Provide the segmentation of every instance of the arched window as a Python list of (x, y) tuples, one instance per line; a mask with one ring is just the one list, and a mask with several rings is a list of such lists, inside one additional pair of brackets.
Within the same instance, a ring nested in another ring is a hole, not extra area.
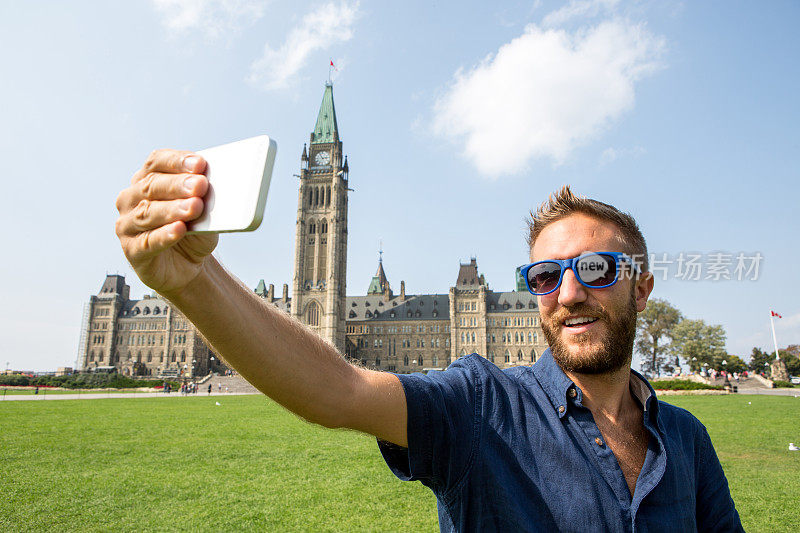
[(490, 351), (489, 354), (489, 359), (493, 364), (495, 361), (495, 355), (493, 351)]
[(509, 363), (510, 361), (510, 353), (508, 349), (506, 349), (504, 355), (504, 361), (505, 363)]
[(152, 362), (152, 352), (148, 352), (147, 357), (147, 362)]
[(317, 206), (319, 205), (319, 188), (315, 188), (314, 191), (314, 205)]
[(522, 351), (521, 348), (518, 352), (517, 356), (517, 360), (520, 361), (522, 361), (524, 356)]
[(406, 354), (406, 356), (404, 356), (404, 366), (408, 366), (409, 364), (409, 358)]
[(436, 367), (437, 365), (438, 367), (438, 356), (434, 354), (432, 357), (432, 366)]
[(424, 364), (424, 356), (420, 355), (418, 359), (418, 364), (421, 366), (425, 365)]
[(461, 336), (461, 340), (462, 344), (465, 343), (465, 335), (462, 331)]
[(534, 349), (532, 349), (530, 353), (530, 362), (535, 362), (537, 357), (536, 350)]
[(325, 205), (328, 206), (330, 205), (331, 193), (330, 186), (326, 187), (326, 200)]
[(316, 302), (312, 302), (309, 306), (307, 312), (307, 324), (310, 326), (315, 327), (319, 326), (320, 316), (320, 310), (319, 306)]
[(375, 361), (376, 368), (377, 366), (378, 368), (381, 364), (381, 360), (380, 357), (377, 357)]
[(308, 231), (309, 235), (314, 235), (316, 232), (316, 225), (314, 221), (312, 219), (309, 224), (309, 229)]
[(186, 355), (185, 351), (182, 350), (180, 361), (181, 362), (186, 362)]
[(533, 337), (532, 332), (528, 332), (528, 343), (531, 344), (533, 343)]
[(310, 208), (313, 204), (313, 190), (309, 189), (307, 191), (308, 201), (308, 205)]

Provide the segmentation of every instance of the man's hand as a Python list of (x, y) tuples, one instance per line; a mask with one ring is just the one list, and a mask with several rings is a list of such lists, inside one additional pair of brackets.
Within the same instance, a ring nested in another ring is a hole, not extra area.
[(141, 280), (150, 287), (166, 296), (178, 293), (202, 271), (206, 259), (218, 243), (218, 234), (185, 235), (187, 228), (186, 223), (200, 216), (204, 208), (203, 197), (208, 189), (208, 179), (202, 174), (207, 164), (201, 157), (186, 151), (168, 150), (156, 150), (149, 156), (144, 165), (132, 178), (131, 186), (120, 193), (115, 204), (120, 214), (116, 224), (116, 231), (126, 257)]

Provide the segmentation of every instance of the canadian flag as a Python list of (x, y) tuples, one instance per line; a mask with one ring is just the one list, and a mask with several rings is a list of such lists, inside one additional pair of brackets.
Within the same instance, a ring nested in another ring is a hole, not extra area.
[(771, 311), (771, 316), (778, 317), (778, 318), (782, 318), (783, 317), (779, 314), (773, 311)]
[(338, 69), (334, 64), (331, 58), (330, 63), (330, 67), (337, 71), (338, 71)]

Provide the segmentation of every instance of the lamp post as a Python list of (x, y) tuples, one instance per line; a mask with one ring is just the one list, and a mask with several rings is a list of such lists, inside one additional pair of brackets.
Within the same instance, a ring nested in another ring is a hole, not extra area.
[(692, 360), (691, 370), (692, 372), (696, 372), (696, 365), (697, 359), (696, 357), (692, 357), (691, 362)]
[(209, 373), (213, 372), (215, 358), (212, 355), (210, 358), (210, 364)]

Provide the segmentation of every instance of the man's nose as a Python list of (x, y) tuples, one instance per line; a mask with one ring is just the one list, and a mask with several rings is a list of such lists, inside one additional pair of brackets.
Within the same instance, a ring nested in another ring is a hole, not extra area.
[(574, 272), (570, 269), (564, 273), (559, 291), (558, 302), (563, 306), (568, 307), (583, 302), (587, 299), (587, 289), (577, 279)]

